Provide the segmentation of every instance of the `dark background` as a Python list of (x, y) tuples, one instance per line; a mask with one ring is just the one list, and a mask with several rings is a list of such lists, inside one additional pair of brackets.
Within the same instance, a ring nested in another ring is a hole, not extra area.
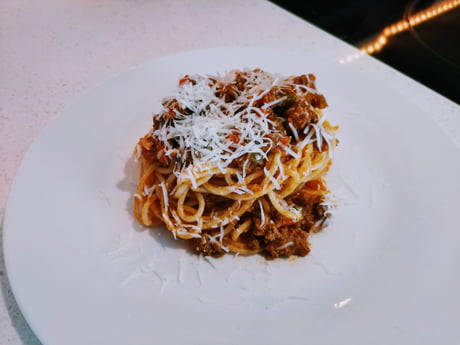
[[(378, 59), (459, 104), (460, 104), (460, 6), (391, 37), (381, 51), (372, 54)], [(280, 6), (337, 37), (357, 47), (363, 44), (377, 35), (386, 27), (405, 18), (440, 2), (436, 1), (366, 0), (320, 1), (303, 1), (297, 2), (291, 1), (271, 0)]]

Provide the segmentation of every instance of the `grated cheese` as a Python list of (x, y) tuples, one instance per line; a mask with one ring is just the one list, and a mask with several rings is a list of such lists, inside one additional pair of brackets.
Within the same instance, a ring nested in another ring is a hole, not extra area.
[(270, 178), (270, 180), (273, 184), (275, 186), (275, 190), (280, 190), (281, 188), (280, 184), (279, 183), (276, 178), (275, 179), (272, 175)]
[(152, 185), (151, 187), (146, 187), (148, 186), (144, 185), (144, 189), (142, 195), (147, 197), (151, 196), (156, 187), (156, 185)]
[(287, 96), (283, 96), (285, 97), (282, 97), (276, 100), (266, 104), (263, 107), (262, 105), (262, 109), (264, 109), (264, 110), (274, 106), (275, 105), (285, 100), (286, 98), (287, 100)]
[[(266, 136), (273, 131), (272, 125), (266, 114), (261, 109), (253, 107), (247, 107), (242, 111), (238, 111), (245, 103), (252, 102), (269, 92), (271, 88), (261, 90), (255, 86), (251, 88), (251, 93), (241, 95), (237, 101), (231, 104), (227, 103), (221, 98), (216, 96), (217, 90), (217, 83), (210, 87), (208, 78), (200, 76), (194, 76), (195, 84), (185, 83), (179, 87), (175, 94), (171, 96), (165, 104), (169, 106), (174, 99), (181, 105), (182, 110), (188, 109), (191, 114), (182, 113), (176, 110), (176, 118), (165, 121), (163, 126), (152, 133), (166, 146), (166, 156), (178, 151), (170, 145), (172, 140), (179, 145), (179, 152), (191, 158), (194, 164), (214, 163), (223, 168), (236, 158), (249, 153), (257, 153), (265, 156), (263, 149), (269, 139)], [(239, 140), (236, 144), (227, 138), (238, 130)], [(165, 114), (161, 113), (157, 115), (157, 120)]]
[(294, 243), (295, 242), (291, 241), (289, 242), (288, 242), (277, 248), (277, 250), (281, 250), (286, 248), (294, 244)]
[(283, 163), (282, 165), (281, 160), (279, 156), (277, 156), (276, 162), (278, 166), (277, 165), (279, 172), (279, 176), (283, 181), (286, 177), (284, 173)]
[(161, 188), (163, 193), (163, 199), (165, 203), (164, 207), (166, 208), (164, 209), (168, 209), (169, 201), (168, 193), (166, 187), (165, 183), (163, 181), (160, 185)]
[(138, 160), (141, 156), (142, 149), (141, 147), (138, 143), (135, 148), (135, 156)]
[[(305, 146), (315, 142), (320, 152), (325, 142), (328, 147), (328, 154), (332, 154), (331, 142), (334, 146), (334, 138), (324, 126), (325, 117), (319, 109), (315, 109), (306, 101), (309, 97), (301, 98), (311, 110), (317, 113), (319, 119), (317, 123), (311, 123), (302, 131), (282, 117), (277, 118), (273, 108), (290, 98), (283, 92), (281, 97), (276, 90), (296, 89), (296, 96), (302, 97), (310, 93), (318, 93), (315, 89), (294, 82), (294, 77), (283, 77), (256, 69), (241, 71), (244, 81), (242, 89), (235, 79), (240, 71), (231, 71), (223, 75), (211, 76), (194, 75), (182, 81), (173, 93), (163, 100), (163, 108), (153, 116), (154, 122), (153, 130), (149, 133), (155, 140), (158, 160), (164, 156), (174, 159), (175, 165), (174, 173), (179, 182), (184, 182), (194, 191), (203, 191), (203, 172), (229, 171), (229, 165), (237, 159), (245, 157), (240, 172), (233, 173), (238, 183), (230, 192), (240, 195), (255, 193), (245, 186), (248, 169), (253, 169), (250, 158), (260, 165), (259, 158), (266, 161), (272, 148), (281, 149), (295, 159), (299, 159)], [(159, 184), (144, 188), (143, 194), (134, 197), (151, 196), (159, 186), (163, 194), (164, 206), (162, 212), (166, 223), (171, 221), (166, 211), (169, 207), (169, 193), (174, 199), (181, 191), (174, 188), (170, 194), (164, 181)], [(262, 165), (264, 174), (274, 186), (275, 190), (280, 190), (287, 179), (279, 156), (276, 161), (277, 171), (271, 173)], [(201, 230), (198, 225), (186, 225), (173, 232), (174, 237), (187, 234), (193, 237), (200, 237)], [(219, 236), (210, 236), (210, 240), (219, 243), (225, 251), (229, 250), (222, 245), (223, 231), (221, 226)], [(227, 91), (221, 92), (223, 87), (230, 87), (231, 102), (225, 100)], [(297, 220), (300, 216), (300, 211), (293, 208), (288, 208)], [(279, 140), (290, 132), (293, 140), (286, 141)], [(265, 222), (263, 207), (259, 200), (262, 224)], [(173, 212), (171, 217), (180, 224), (178, 215)], [(140, 154), (140, 148), (136, 146), (136, 153)], [(220, 224), (227, 225), (227, 221)]]
[[(270, 113), (269, 109), (286, 100), (288, 96), (283, 96), (259, 107), (256, 102), (260, 100), (271, 91), (273, 87), (281, 88), (288, 85), (293, 85), (301, 92), (308, 92), (317, 93), (314, 89), (293, 83), (292, 78), (286, 78), (259, 70), (243, 70), (245, 81), (243, 90), (235, 89), (236, 99), (232, 102), (227, 102), (219, 93), (219, 86), (233, 84), (238, 71), (231, 71), (225, 75), (209, 76), (192, 75), (190, 82), (181, 83), (174, 93), (163, 100), (163, 108), (158, 114), (154, 115), (154, 120), (160, 124), (151, 132), (153, 136), (163, 144), (166, 157), (180, 157), (179, 167), (185, 170), (194, 188), (197, 187), (193, 172), (184, 166), (186, 161), (194, 166), (206, 164), (211, 164), (223, 170), (234, 160), (248, 154), (256, 154), (266, 160), (267, 154), (274, 144), (269, 134), (279, 132), (273, 122), (267, 117)], [(286, 152), (298, 159), (298, 154), (283, 145)], [(247, 159), (241, 177), (237, 176), (239, 181), (245, 179)], [(297, 130), (290, 125), (294, 138), (299, 141)], [(320, 135), (316, 140), (320, 141)], [(172, 110), (174, 116), (170, 115)], [(228, 139), (233, 136), (233, 140)]]
[(265, 223), (265, 214), (263, 206), (260, 200), (258, 200), (259, 208), (260, 206), (261, 218), (261, 224), (259, 225), (263, 226)]
[(297, 141), (299, 140), (299, 136), (297, 131), (295, 127), (289, 122), (288, 121), (288, 125), (292, 132), (294, 136), (294, 137), (296, 140)]
[(288, 147), (287, 146), (280, 143), (278, 145), (287, 153), (293, 157), (297, 159), (300, 158), (299, 154), (298, 154), (293, 151)]

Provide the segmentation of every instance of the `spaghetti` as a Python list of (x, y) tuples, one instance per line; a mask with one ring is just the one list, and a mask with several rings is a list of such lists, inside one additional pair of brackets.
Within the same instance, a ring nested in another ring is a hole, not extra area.
[(153, 116), (153, 128), (137, 143), (136, 154), (140, 162), (141, 174), (134, 200), (134, 215), (143, 226), (165, 225), (175, 238), (186, 239), (195, 252), (218, 257), (228, 252), (247, 254), (260, 253), (268, 258), (293, 255), (306, 256), (309, 251), (308, 235), (324, 228), (331, 213), (331, 207), (326, 198), (328, 193), (324, 177), (330, 166), (333, 151), (338, 142), (335, 136), (336, 127), (332, 127), (321, 110), (328, 106), (325, 98), (316, 90), (314, 74), (284, 77), (255, 69), (230, 72), (222, 76), (184, 76), (179, 82), (176, 92), (163, 100), (161, 111)]

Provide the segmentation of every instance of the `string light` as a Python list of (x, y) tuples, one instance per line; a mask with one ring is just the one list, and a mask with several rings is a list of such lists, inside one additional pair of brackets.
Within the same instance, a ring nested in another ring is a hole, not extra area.
[(387, 43), (390, 37), (400, 33), (409, 29), (409, 27), (418, 25), (441, 14), (451, 10), (460, 5), (460, 0), (447, 0), (431, 6), (430, 7), (411, 16), (407, 20), (402, 20), (385, 28), (380, 35), (371, 42), (364, 45), (359, 48), (364, 52), (370, 54), (380, 51)]
[(348, 63), (358, 58), (366, 53), (367, 54), (372, 54), (382, 50), (384, 46), (389, 42), (389, 38), (420, 24), (455, 8), (460, 6), (460, 0), (446, 0), (433, 5), (422, 11), (410, 16), (406, 19), (399, 21), (384, 28), (378, 36), (370, 42), (360, 46), (361, 54), (355, 54), (344, 59), (339, 60), (340, 63)]

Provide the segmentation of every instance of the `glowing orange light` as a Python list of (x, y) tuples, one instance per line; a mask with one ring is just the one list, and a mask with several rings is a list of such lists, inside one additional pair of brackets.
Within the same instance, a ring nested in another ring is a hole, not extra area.
[(374, 40), (360, 47), (360, 50), (368, 54), (372, 54), (381, 50), (387, 43), (390, 37), (404, 31), (408, 30), (410, 26), (416, 26), (443, 13), (453, 9), (458, 6), (460, 6), (460, 0), (447, 0), (433, 5), (426, 9), (409, 17), (407, 20), (402, 20), (383, 29), (381, 34)]

